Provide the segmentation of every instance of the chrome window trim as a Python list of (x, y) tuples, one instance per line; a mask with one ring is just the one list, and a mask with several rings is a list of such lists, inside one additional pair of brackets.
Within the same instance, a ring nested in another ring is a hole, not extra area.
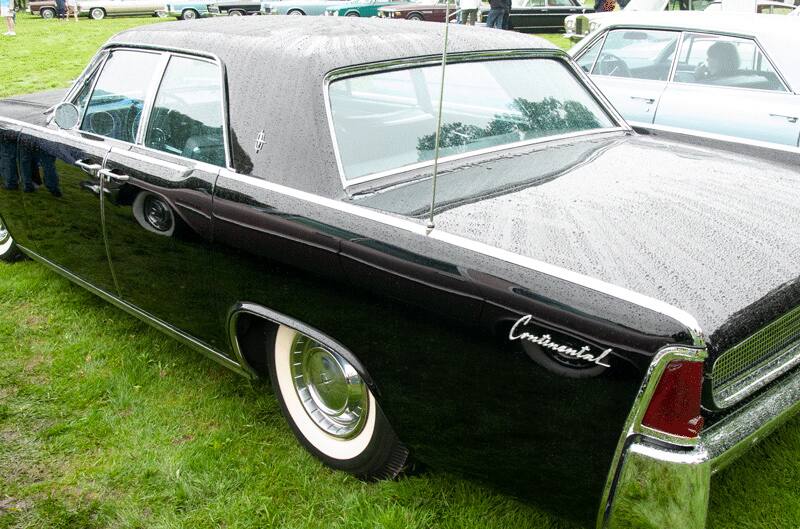
[[(130, 51), (123, 48), (118, 50), (112, 50), (108, 52), (103, 61), (103, 68), (93, 80), (92, 85), (86, 107), (82, 110), (79, 123), (73, 130), (77, 132), (87, 134), (108, 140), (115, 140), (127, 144), (132, 144), (129, 142), (104, 136), (88, 131), (82, 129), (85, 113), (94, 94), (97, 83), (102, 75), (107, 62), (112, 55), (114, 51)], [(150, 96), (152, 95), (151, 90), (160, 65), (157, 65), (153, 73), (153, 78), (146, 91), (143, 101), (143, 111), (140, 117), (139, 129), (137, 129), (137, 138), (142, 124), (142, 118)], [(163, 54), (154, 50), (153, 54), (161, 55), (163, 60)], [(146, 51), (141, 51), (141, 53), (149, 53)], [(129, 50), (136, 52), (140, 50)]]
[[(221, 97), (223, 138), (226, 162), (224, 168), (234, 171), (230, 145), (230, 124), (228, 91), (226, 70), (224, 62), (215, 54), (207, 52), (181, 48), (155, 45), (119, 42), (111, 42), (101, 48), (98, 54), (105, 52), (109, 54), (117, 49), (128, 50), (137, 50), (157, 52), (171, 56), (179, 56), (197, 60), (204, 60), (216, 64), (219, 69), (222, 93)], [(144, 131), (149, 124), (149, 113), (145, 122), (144, 109), (139, 128)], [(139, 133), (135, 143), (124, 142), (129, 145), (139, 145), (144, 147), (140, 142)], [(159, 87), (166, 69), (165, 67), (158, 78)], [(152, 94), (153, 105), (156, 92)], [(196, 161), (188, 158), (181, 157), (182, 159)], [(146, 104), (151, 104), (149, 99)], [(63, 101), (69, 101), (66, 97)]]
[[(631, 131), (630, 127), (579, 66), (578, 68), (564, 51), (553, 49), (531, 49), (529, 50), (504, 50), (473, 52), (459, 52), (448, 55), (448, 64), (471, 62), (482, 60), (508, 60), (541, 58), (561, 61), (565, 67), (579, 78), (590, 96), (600, 105), (601, 109), (617, 126), (533, 139), (439, 158), (439, 162), (452, 161), (478, 155), (501, 151), (565, 138), (586, 136), (613, 131)], [(434, 160), (422, 162), (350, 179), (346, 178), (332, 116), (329, 93), (329, 87), (333, 82), (350, 77), (421, 67), (436, 66), (441, 64), (441, 55), (427, 56), (351, 66), (329, 72), (323, 79), (323, 98), (338, 171), (342, 187), (345, 191), (352, 186), (421, 168), (433, 166)]]
[(171, 60), (171, 55), (168, 53), (162, 53), (161, 61), (158, 66), (156, 72), (148, 88), (147, 95), (140, 119), (140, 123), (134, 143), (138, 145), (142, 143), (144, 139), (146, 131), (149, 125), (149, 120), (155, 100), (163, 80), (166, 69)]

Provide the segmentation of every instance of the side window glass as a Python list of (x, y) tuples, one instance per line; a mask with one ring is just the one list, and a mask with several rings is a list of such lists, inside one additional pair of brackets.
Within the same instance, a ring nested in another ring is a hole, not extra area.
[(223, 134), (223, 105), (221, 73), (217, 65), (206, 61), (180, 57), (172, 57), (166, 70), (154, 104), (145, 137), (145, 145), (154, 149), (219, 166), (225, 166), (225, 152)]
[(676, 82), (776, 91), (786, 91), (775, 70), (753, 40), (724, 36), (697, 34), (687, 34), (684, 40), (677, 69), (674, 78)]
[(590, 73), (596, 59), (602, 47), (603, 47), (604, 37), (599, 39), (588, 48), (577, 60), (578, 65), (587, 73)]
[(594, 66), (593, 74), (617, 77), (624, 77), (648, 80), (667, 81), (676, 51), (679, 33), (670, 31), (643, 30), (615, 30), (608, 33), (602, 50)]
[(78, 109), (80, 115), (82, 115), (88, 102), (94, 80), (98, 77), (100, 69), (98, 65), (101, 60), (95, 63), (92, 68), (94, 69), (81, 81), (81, 85), (73, 97), (71, 101)]
[(87, 105), (85, 114), (80, 128), (85, 131), (127, 142), (134, 142), (136, 137), (143, 107), (148, 88), (161, 55), (157, 53), (126, 51), (114, 51), (106, 62)]
[(571, 7), (574, 5), (571, 0), (547, 0), (547, 2), (548, 6), (555, 7)]

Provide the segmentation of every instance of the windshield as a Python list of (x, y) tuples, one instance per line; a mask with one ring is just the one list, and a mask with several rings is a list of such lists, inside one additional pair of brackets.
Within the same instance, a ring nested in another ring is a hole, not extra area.
[[(447, 66), (442, 113), (440, 158), (563, 134), (617, 126), (585, 87), (560, 60), (538, 58), (459, 63)], [(441, 66), (428, 66), (363, 75), (333, 82), (329, 89), (330, 106), (338, 151), (345, 178), (349, 181), (433, 160)]]

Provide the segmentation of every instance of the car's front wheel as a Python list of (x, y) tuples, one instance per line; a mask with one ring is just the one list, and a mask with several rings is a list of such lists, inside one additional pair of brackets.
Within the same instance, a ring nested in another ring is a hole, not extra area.
[(411, 13), (407, 18), (408, 20), (417, 21), (422, 21), (423, 19), (422, 15), (417, 13)]
[(292, 10), (287, 13), (287, 14), (293, 16), (304, 16), (305, 14), (305, 13), (299, 10)]
[(20, 252), (8, 230), (0, 217), (0, 261), (10, 262), (15, 260), (20, 256)]
[(241, 11), (238, 10), (228, 11), (228, 16), (242, 16), (245, 14)]
[(90, 17), (94, 20), (101, 20), (105, 18), (106, 14), (106, 12), (101, 8), (92, 8), (89, 13)]
[(341, 355), (302, 333), (286, 326), (280, 326), (276, 333), (273, 354), (270, 363), (270, 377), (282, 410), (298, 439), (311, 453), (332, 468), (345, 471), (364, 479), (370, 480), (394, 478), (401, 472), (408, 458), (408, 451), (400, 442), (380, 408), (372, 392), (352, 364)]
[(181, 19), (186, 20), (193, 20), (198, 18), (200, 14), (196, 11), (192, 9), (188, 9), (183, 11)]
[(50, 8), (42, 8), (40, 11), (40, 16), (44, 19), (51, 19), (55, 18), (56, 12), (54, 9)]
[(361, 15), (357, 12), (350, 12), (346, 14), (346, 16), (351, 17), (358, 17)]

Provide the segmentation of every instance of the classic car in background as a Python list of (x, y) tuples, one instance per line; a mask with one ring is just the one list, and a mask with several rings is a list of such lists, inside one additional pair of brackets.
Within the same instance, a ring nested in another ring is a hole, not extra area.
[[(619, 16), (623, 13), (630, 13), (639, 11), (658, 12), (670, 9), (670, 0), (631, 0), (623, 9), (615, 11), (572, 15), (566, 17), (564, 21), (565, 36), (574, 42), (581, 40), (589, 33), (596, 30), (613, 21), (615, 17)], [(703, 11), (712, 0), (689, 0), (688, 3), (691, 11)]]
[[(402, 2), (397, 5), (391, 5), (384, 7), (378, 8), (378, 16), (382, 18), (397, 18), (418, 21), (425, 21), (444, 22), (448, 7), (446, 0), (441, 0), (434, 2), (430, 2), (430, 0), (412, 0), (409, 2)], [(456, 12), (459, 8), (454, 0), (450, 0), (449, 10), (452, 21), (457, 16)]]
[[(796, 7), (792, 4), (774, 0), (757, 0), (755, 7), (755, 12), (761, 14), (770, 14), (787, 15), (791, 13)], [(731, 12), (724, 9), (723, 2), (719, 1), (710, 2), (703, 11), (706, 12)]]
[(56, 15), (56, 5), (55, 0), (29, 0), (26, 11), (34, 15), (38, 15), (46, 19), (53, 19)]
[[(594, 9), (586, 6), (579, 0), (512, 0), (512, 8), (510, 12), (510, 26), (512, 30), (528, 33), (544, 31), (563, 31), (566, 17), (586, 13), (594, 13)], [(489, 9), (485, 6), (481, 11), (481, 20), (485, 22)]]
[(157, 24), (126, 30), (103, 47), (66, 95), (43, 93), (0, 104), (0, 258), (21, 252), (243, 375), (270, 377), (280, 408), (300, 442), (327, 465), (367, 479), (390, 478), (400, 473), (409, 457), (498, 485), (565, 515), (607, 529), (643, 527), (698, 529), (705, 524), (711, 475), (800, 410), (800, 178), (797, 154), (663, 133), (634, 132), (568, 55), (541, 39), (510, 32), (452, 26), (441, 107), (442, 27), (405, 21), (286, 17), (220, 17), (185, 25)]
[(247, 1), (239, 0), (225, 1), (208, 4), (207, 8), (209, 13), (216, 15), (239, 16), (260, 14), (262, 4), (261, 0), (251, 0)]
[(206, 18), (214, 15), (209, 11), (207, 3), (201, 1), (198, 2), (169, 3), (163, 6), (162, 10), (158, 11), (160, 16), (168, 16), (177, 18), (179, 20), (192, 20), (200, 18)]
[(377, 17), (380, 7), (401, 5), (406, 2), (402, 0), (352, 0), (340, 4), (327, 7), (324, 14), (328, 16), (367, 17)]
[(283, 0), (276, 2), (262, 2), (261, 14), (308, 16), (320, 16), (324, 15), (327, 8), (333, 6), (341, 5), (348, 0)]
[(690, 130), (795, 147), (800, 139), (800, 67), (796, 52), (800, 47), (800, 23), (794, 18), (777, 16), (716, 13), (710, 14), (672, 11), (664, 13), (636, 13), (616, 17), (613, 22), (572, 49), (570, 53), (629, 122)]
[(100, 20), (108, 16), (115, 16), (149, 15), (154, 16), (164, 9), (163, 0), (80, 0), (78, 4), (79, 8), (79, 14), (82, 16), (87, 16), (95, 20)]

